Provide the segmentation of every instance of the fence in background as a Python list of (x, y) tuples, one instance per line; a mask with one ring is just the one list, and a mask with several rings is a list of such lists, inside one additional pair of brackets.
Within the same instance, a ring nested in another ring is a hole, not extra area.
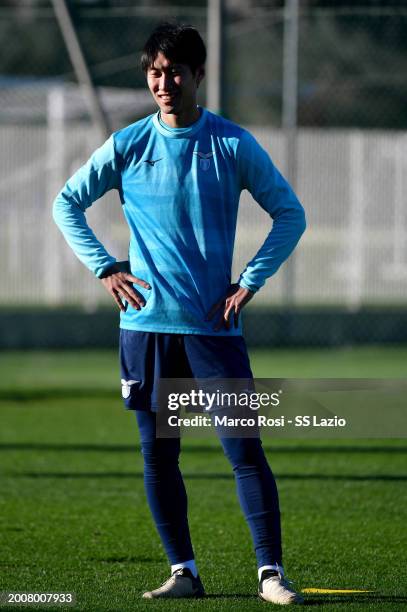
[[(407, 143), (407, 80), (407, 9), (402, 2), (377, 3), (368, 7), (353, 3), (300, 0), (298, 78), (295, 188), (307, 211), (308, 229), (301, 242), (289, 277), (283, 270), (270, 280), (252, 303), (252, 312), (286, 308), (289, 293), (289, 307), (340, 310), (355, 314), (362, 308), (397, 309), (382, 325), (390, 331), (382, 338), (400, 339), (401, 309), (407, 304), (407, 211), (405, 206)], [(0, 37), (3, 43), (0, 64), (0, 256), (3, 263), (0, 272), (0, 303), (5, 307), (77, 305), (91, 311), (111, 299), (69, 251), (51, 218), (51, 202), (67, 178), (101, 142), (89, 119), (51, 4), (43, 0), (16, 0), (0, 8)], [(221, 44), (223, 61), (222, 102), (223, 115), (249, 128), (271, 155), (283, 173), (292, 175), (288, 161), (289, 144), (287, 133), (282, 129), (284, 9), (282, 1), (226, 0)], [(73, 21), (112, 129), (117, 129), (155, 110), (137, 62), (145, 38), (157, 22), (170, 18), (195, 24), (207, 39), (207, 8), (201, 4), (178, 7), (162, 0), (149, 7), (146, 2), (71, 2)], [(127, 255), (128, 235), (117, 196), (109, 193), (88, 212), (89, 222), (110, 252), (122, 259)], [(257, 250), (272, 224), (246, 192), (241, 199), (234, 266), (235, 277)], [(312, 322), (302, 320), (306, 339), (318, 328), (317, 318)], [(261, 315), (253, 329), (263, 338), (266, 321)], [(200, 104), (206, 104), (205, 82), (200, 94)], [(292, 286), (287, 295), (287, 277)], [(364, 326), (362, 318), (354, 326)]]
[[(403, 196), (407, 187), (407, 134), (403, 132), (371, 132), (352, 130), (330, 130), (300, 129), (298, 136), (298, 191), (307, 213), (309, 227), (296, 252), (295, 278), (293, 300), (294, 306), (327, 305), (355, 309), (367, 305), (393, 305), (406, 303), (407, 292), (407, 213)], [(92, 129), (86, 126), (57, 124), (48, 128), (36, 127), (0, 126), (0, 196), (2, 215), (0, 230), (0, 258), (9, 263), (1, 269), (0, 300), (3, 304), (27, 303), (41, 305), (81, 304), (91, 308), (110, 299), (97, 281), (92, 282), (90, 275), (66, 245), (51, 217), (52, 200), (67, 178), (97, 145)], [(111, 192), (88, 209), (88, 221), (109, 251), (120, 260), (126, 258), (129, 237), (117, 192)], [(268, 216), (245, 191), (241, 199), (234, 265), (235, 278), (261, 245), (272, 224)], [(251, 131), (270, 153), (278, 167), (284, 172), (286, 141), (282, 131), (252, 127)], [(281, 305), (283, 298), (282, 273), (269, 280), (256, 299), (256, 305)]]

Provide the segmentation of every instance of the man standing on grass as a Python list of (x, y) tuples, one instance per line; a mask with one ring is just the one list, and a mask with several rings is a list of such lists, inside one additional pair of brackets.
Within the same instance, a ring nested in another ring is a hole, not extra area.
[[(304, 211), (287, 182), (251, 134), (239, 126), (197, 106), (197, 90), (203, 78), (207, 50), (197, 30), (190, 26), (163, 24), (156, 28), (145, 44), (141, 64), (159, 111), (113, 134), (68, 181), (54, 202), (54, 218), (76, 255), (101, 281), (121, 311), (120, 347), (123, 396), (127, 407), (136, 411), (144, 460), (144, 478), (148, 503), (171, 566), (171, 577), (155, 590), (144, 593), (143, 598), (199, 597), (205, 594), (197, 569), (187, 520), (187, 496), (179, 467), (180, 439), (156, 438), (157, 389), (160, 378), (251, 379), (252, 375), (240, 323), (240, 311), (293, 251), (305, 227)], [(260, 598), (280, 605), (303, 601), (284, 578), (278, 496), (275, 481), (258, 438), (221, 438), (222, 447), (234, 470), (240, 505), (250, 528), (257, 560)], [(231, 283), (231, 267), (239, 198), (242, 189), (248, 189), (258, 203), (273, 218), (273, 227), (262, 246), (235, 283)], [(130, 233), (129, 262), (117, 262), (97, 239), (85, 221), (85, 210), (110, 189), (118, 190)]]

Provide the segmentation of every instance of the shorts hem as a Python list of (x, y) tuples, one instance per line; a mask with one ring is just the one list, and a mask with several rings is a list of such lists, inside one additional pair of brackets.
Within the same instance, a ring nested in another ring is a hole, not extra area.
[(135, 327), (125, 326), (120, 323), (120, 329), (128, 331), (132, 331), (154, 333), (162, 333), (184, 335), (192, 335), (213, 336), (232, 337), (230, 336), (238, 337), (243, 335), (241, 330), (233, 330), (229, 331), (225, 330), (216, 331), (212, 331), (205, 329), (190, 329), (166, 327), (162, 328), (153, 328), (144, 326), (142, 327)]
[(158, 412), (158, 406), (152, 405), (153, 406), (149, 406), (143, 405), (144, 406), (139, 405), (135, 406), (129, 406), (124, 403), (124, 407), (126, 411), (132, 411), (153, 412)]

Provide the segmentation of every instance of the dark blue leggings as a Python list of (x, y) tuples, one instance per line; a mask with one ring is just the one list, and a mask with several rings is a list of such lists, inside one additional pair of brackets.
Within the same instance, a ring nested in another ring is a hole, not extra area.
[[(136, 410), (136, 414), (139, 427), (144, 464), (144, 481), (148, 503), (165, 550), (171, 564), (176, 564), (194, 558), (187, 517), (187, 495), (179, 467), (180, 439), (156, 438), (156, 413)], [(235, 476), (239, 501), (252, 535), (258, 566), (277, 564), (282, 565), (280, 517), (278, 495), (275, 480), (268, 464), (259, 438), (220, 438), (223, 449), (232, 466)]]

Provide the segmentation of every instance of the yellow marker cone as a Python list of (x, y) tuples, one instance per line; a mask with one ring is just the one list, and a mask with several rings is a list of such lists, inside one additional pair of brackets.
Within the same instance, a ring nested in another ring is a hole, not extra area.
[(342, 589), (331, 589), (309, 588), (305, 588), (300, 592), (311, 594), (343, 594), (366, 593), (372, 593), (375, 591), (369, 590), (364, 590)]

